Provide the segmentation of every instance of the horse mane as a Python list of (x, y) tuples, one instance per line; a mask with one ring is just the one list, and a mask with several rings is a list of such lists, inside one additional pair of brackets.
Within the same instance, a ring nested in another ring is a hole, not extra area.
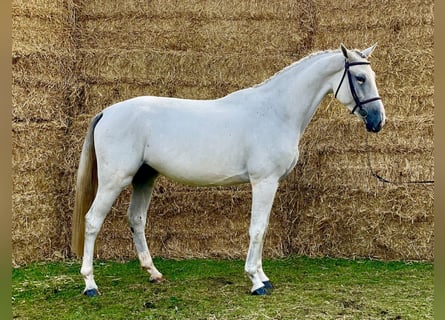
[(269, 82), (281, 74), (300, 65), (307, 60), (309, 60), (315, 57), (316, 57), (329, 53), (339, 52), (338, 48), (337, 50), (330, 50), (318, 51), (308, 55), (294, 62), (280, 70), (273, 75), (262, 82), (253, 86), (252, 88), (254, 88), (262, 86)]

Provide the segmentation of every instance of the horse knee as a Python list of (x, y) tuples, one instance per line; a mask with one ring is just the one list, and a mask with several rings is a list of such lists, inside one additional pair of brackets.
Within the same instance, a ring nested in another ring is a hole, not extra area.
[(258, 270), (260, 266), (260, 262), (259, 264), (258, 261), (253, 261), (249, 259), (246, 259), (245, 266), (244, 270), (245, 270), (246, 273), (250, 275), (254, 275), (257, 274)]

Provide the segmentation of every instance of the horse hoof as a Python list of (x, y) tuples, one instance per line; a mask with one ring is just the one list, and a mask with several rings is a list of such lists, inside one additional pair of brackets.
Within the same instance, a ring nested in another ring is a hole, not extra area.
[(158, 284), (164, 282), (164, 278), (160, 277), (162, 278), (150, 278), (150, 282), (156, 284)]
[(252, 295), (258, 295), (260, 296), (265, 295), (269, 295), (270, 293), (270, 291), (264, 287), (261, 287), (257, 289), (252, 292)]
[(89, 296), (87, 297), (92, 297), (100, 295), (99, 291), (96, 289), (89, 289), (84, 291), (84, 295)]
[(264, 281), (263, 284), (264, 284), (264, 288), (269, 291), (273, 290), (274, 288), (274, 287), (270, 281)]

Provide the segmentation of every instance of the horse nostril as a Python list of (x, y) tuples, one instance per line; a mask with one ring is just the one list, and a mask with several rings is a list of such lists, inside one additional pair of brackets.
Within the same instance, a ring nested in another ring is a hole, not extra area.
[(383, 120), (381, 120), (378, 124), (377, 126), (378, 130), (381, 130), (383, 126)]
[(381, 130), (382, 126), (382, 121), (380, 121), (377, 125), (377, 126), (372, 128), (372, 131), (375, 132), (379, 132)]
[(382, 127), (382, 121), (381, 121), (375, 125), (369, 122), (366, 123), (366, 129), (370, 132), (374, 132), (376, 133), (380, 131)]

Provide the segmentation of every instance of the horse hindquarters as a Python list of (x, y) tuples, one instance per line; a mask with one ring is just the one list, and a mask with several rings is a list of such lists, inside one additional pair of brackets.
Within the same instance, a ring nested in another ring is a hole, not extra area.
[[(118, 145), (106, 134), (110, 128), (110, 123), (100, 114), (93, 119), (87, 133), (82, 152), (79, 167), (77, 183), (75, 212), (73, 220), (73, 252), (83, 256), (81, 271), (86, 285), (84, 293), (90, 296), (98, 294), (98, 288), (94, 280), (93, 269), (93, 261), (95, 241), (105, 218), (115, 200), (124, 188), (129, 185), (137, 169), (134, 164), (137, 160), (131, 161), (133, 165), (127, 165), (121, 155), (127, 153), (124, 144)], [(97, 192), (94, 197), (94, 191), (97, 184)]]

